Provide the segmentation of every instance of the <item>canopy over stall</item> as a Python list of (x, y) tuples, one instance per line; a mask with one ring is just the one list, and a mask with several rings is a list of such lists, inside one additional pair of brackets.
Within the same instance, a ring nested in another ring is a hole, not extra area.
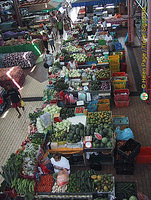
[(20, 8), (29, 8), (29, 12), (45, 11), (48, 12), (52, 10), (59, 9), (61, 5), (61, 4), (62, 3), (51, 0), (33, 0), (35, 1), (31, 1), (27, 3), (25, 3), (21, 5), (20, 4)]
[(93, 0), (95, 1), (89, 0), (76, 0), (73, 4), (72, 2), (72, 7), (77, 7), (86, 6), (97, 5), (101, 5), (115, 3), (120, 3), (123, 1), (121, 0)]

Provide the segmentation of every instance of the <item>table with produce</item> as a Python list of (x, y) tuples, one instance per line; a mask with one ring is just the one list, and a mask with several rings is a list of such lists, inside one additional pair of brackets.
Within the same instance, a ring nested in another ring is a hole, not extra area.
[[(23, 196), (28, 200), (37, 199), (77, 199), (112, 200), (116, 199), (121, 200), (137, 200), (137, 190), (135, 182), (117, 182), (113, 174), (107, 173), (101, 173), (101, 163), (98, 168), (95, 168), (95, 163), (89, 165), (87, 156), (96, 156), (95, 161), (99, 159), (95, 153), (105, 153), (104, 156), (110, 155), (114, 158), (113, 152), (116, 145), (114, 132), (115, 126), (110, 106), (111, 90), (111, 74), (110, 67), (97, 68), (96, 65), (102, 65), (109, 64), (108, 52), (103, 54), (98, 50), (103, 49), (107, 51), (107, 46), (103, 43), (97, 44), (92, 41), (83, 45), (76, 46), (76, 39), (79, 33), (75, 30), (67, 40), (63, 42), (60, 53), (56, 55), (54, 66), (49, 68), (49, 73), (48, 84), (45, 89), (43, 95), (43, 104), (41, 108), (37, 108), (33, 113), (29, 113), (29, 118), (30, 122), (28, 126), (28, 133), (26, 138), (22, 143), (20, 148), (15, 153), (11, 154), (9, 159), (3, 167), (1, 174), (4, 179), (0, 189), (5, 194), (13, 198)], [(67, 175), (69, 173), (62, 172), (62, 174), (50, 173), (45, 165), (43, 167), (43, 159), (47, 157), (50, 159), (55, 151), (70, 157), (78, 154), (83, 157), (83, 169), (79, 169), (77, 160), (75, 163), (78, 170), (71, 167), (71, 173)], [(82, 67), (78, 69), (70, 70), (64, 65), (73, 57)], [(129, 151), (130, 156), (133, 151), (126, 148), (124, 155)], [(135, 142), (137, 148), (139, 144)], [(113, 158), (112, 160), (110, 164), (113, 164)]]

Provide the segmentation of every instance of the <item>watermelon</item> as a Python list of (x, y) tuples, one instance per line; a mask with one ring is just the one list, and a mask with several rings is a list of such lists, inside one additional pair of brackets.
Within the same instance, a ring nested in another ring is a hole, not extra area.
[(102, 136), (98, 133), (94, 133), (95, 137), (99, 140), (102, 140)]

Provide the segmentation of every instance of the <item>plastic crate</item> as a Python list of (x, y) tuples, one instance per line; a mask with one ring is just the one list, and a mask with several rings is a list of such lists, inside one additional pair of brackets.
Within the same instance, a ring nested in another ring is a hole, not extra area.
[(129, 94), (129, 89), (116, 89), (118, 90), (114, 90), (114, 100), (117, 101), (128, 101), (129, 100), (129, 96), (130, 92)]
[(129, 105), (129, 100), (127, 101), (113, 101), (115, 102), (115, 106), (116, 108), (123, 107), (128, 107)]
[(116, 65), (118, 64), (112, 64), (111, 66), (110, 64), (110, 69), (111, 73), (116, 72), (120, 72), (120, 64)]
[(98, 102), (97, 106), (98, 110), (98, 112), (101, 111), (110, 111), (110, 100), (108, 99), (100, 99)]
[[(123, 158), (128, 159), (133, 159), (139, 154), (140, 150), (141, 144), (133, 139), (130, 139), (123, 144), (123, 145), (118, 148), (118, 152), (120, 156), (121, 155)], [(130, 150), (130, 153), (128, 154), (125, 152), (129, 152)]]
[(125, 77), (126, 75), (126, 73), (124, 72), (114, 72), (113, 74), (112, 72), (112, 77)]
[(129, 121), (128, 117), (116, 117), (114, 118), (113, 119), (113, 127), (116, 128), (118, 126), (120, 126), (121, 131), (122, 130), (129, 127)]
[(120, 56), (118, 55), (112, 55), (107, 57), (109, 58), (107, 59), (112, 60), (119, 60), (120, 58)]
[(114, 79), (113, 84), (114, 89), (125, 89), (126, 87), (126, 80), (115, 80)]
[(120, 43), (115, 43), (115, 49), (116, 51), (121, 50), (123, 50), (122, 44)]
[(125, 63), (121, 63), (120, 66), (120, 71), (123, 72), (127, 72), (127, 64)]
[(151, 147), (141, 147), (140, 150), (140, 152), (136, 158), (136, 163), (139, 164), (151, 164)]
[(111, 65), (114, 64), (112, 65), (117, 64), (117, 66), (120, 62), (120, 60), (109, 60), (110, 65)]
[(137, 197), (137, 191), (136, 182), (116, 182), (115, 185), (116, 190), (115, 191), (116, 200), (123, 200), (124, 198), (128, 199), (133, 195)]

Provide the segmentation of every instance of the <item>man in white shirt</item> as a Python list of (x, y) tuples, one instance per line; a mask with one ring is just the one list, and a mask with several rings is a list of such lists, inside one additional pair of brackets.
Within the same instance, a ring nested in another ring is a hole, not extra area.
[(53, 54), (49, 54), (51, 53), (48, 51), (46, 51), (46, 53), (44, 61), (44, 67), (46, 68), (50, 68), (48, 67), (52, 66), (53, 62)]
[(113, 39), (112, 37), (109, 33), (109, 31), (105, 37), (105, 41), (106, 39), (107, 44), (109, 47), (109, 51), (112, 51), (113, 49), (113, 41), (112, 43)]
[(93, 34), (92, 31), (92, 24), (90, 24), (90, 21), (86, 27), (87, 33), (89, 36)]
[(103, 18), (102, 20), (103, 30), (107, 30), (107, 24), (105, 20)]
[(58, 153), (56, 153), (56, 155), (55, 153), (51, 159), (50, 159), (52, 164), (54, 168), (55, 173), (57, 173), (61, 170), (62, 170), (66, 169), (70, 175), (70, 166), (69, 162), (66, 158), (62, 156)]
[(84, 19), (83, 17), (84, 23), (88, 23), (89, 19), (86, 15), (85, 15)]

